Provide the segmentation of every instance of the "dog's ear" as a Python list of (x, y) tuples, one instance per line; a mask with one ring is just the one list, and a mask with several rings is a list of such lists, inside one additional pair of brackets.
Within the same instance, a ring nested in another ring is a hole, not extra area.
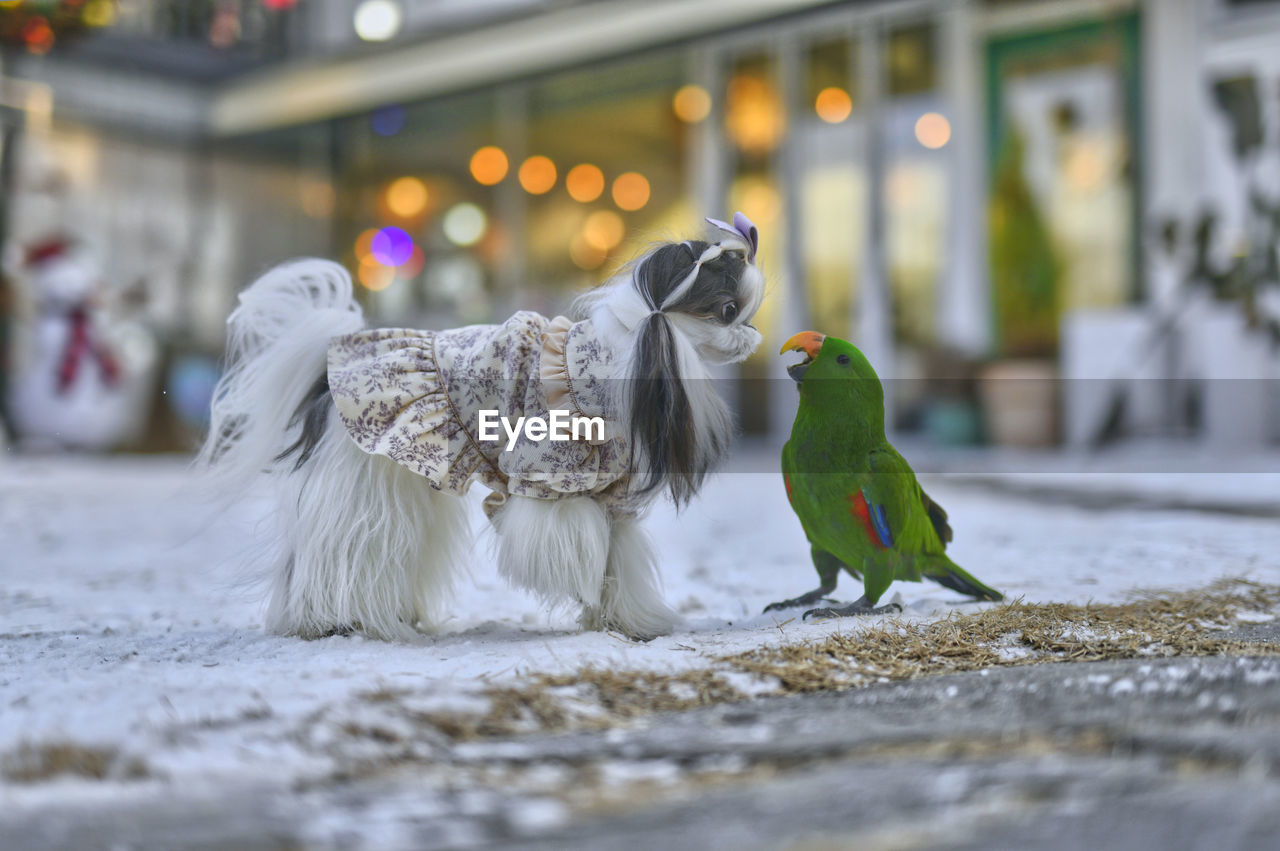
[(677, 290), (688, 288), (689, 276), (696, 273), (696, 261), (706, 244), (677, 243), (660, 247), (636, 265), (633, 284), (651, 312), (637, 325), (623, 407), (630, 441), (633, 495), (645, 495), (665, 486), (678, 507), (687, 503), (697, 492), (710, 469), (726, 455), (733, 421), (726, 406), (715, 390), (696, 349), (661, 307)]

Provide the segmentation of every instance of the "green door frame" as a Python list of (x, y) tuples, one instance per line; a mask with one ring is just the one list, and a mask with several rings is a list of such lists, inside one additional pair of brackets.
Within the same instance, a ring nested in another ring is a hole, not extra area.
[(1125, 125), (1130, 144), (1128, 161), (1133, 185), (1130, 217), (1133, 237), (1130, 252), (1131, 302), (1140, 300), (1145, 292), (1142, 244), (1144, 181), (1142, 158), (1144, 143), (1140, 13), (1134, 10), (1109, 18), (1092, 20), (1061, 27), (992, 38), (986, 45), (987, 156), (989, 178), (994, 181), (1001, 144), (1006, 131), (1006, 119), (1002, 82), (1014, 66), (1039, 63), (1050, 67), (1063, 56), (1107, 49), (1109, 39), (1116, 49), (1115, 62), (1121, 78)]

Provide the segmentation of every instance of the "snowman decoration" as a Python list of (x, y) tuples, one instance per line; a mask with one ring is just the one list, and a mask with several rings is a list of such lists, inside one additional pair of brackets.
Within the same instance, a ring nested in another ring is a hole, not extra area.
[(20, 325), (9, 409), (19, 441), (28, 448), (106, 450), (137, 441), (145, 429), (150, 387), (155, 375), (156, 349), (152, 336), (134, 323), (113, 323), (103, 306), (96, 268), (86, 252), (61, 235), (29, 244), (22, 259), (21, 278), (28, 296), (28, 321)]

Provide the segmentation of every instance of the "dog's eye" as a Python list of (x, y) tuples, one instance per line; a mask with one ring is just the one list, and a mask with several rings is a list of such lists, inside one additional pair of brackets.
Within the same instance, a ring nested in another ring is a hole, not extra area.
[(850, 362), (850, 357), (846, 354), (839, 354), (836, 359), (838, 364), (843, 365), (848, 365)]
[(738, 307), (736, 302), (730, 301), (722, 305), (720, 316), (723, 322), (727, 324), (733, 321), (738, 316)]

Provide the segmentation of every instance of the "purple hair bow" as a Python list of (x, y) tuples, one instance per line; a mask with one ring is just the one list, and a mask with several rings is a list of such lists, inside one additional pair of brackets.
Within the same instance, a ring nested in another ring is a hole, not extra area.
[(747, 262), (753, 262), (758, 248), (758, 229), (742, 212), (735, 212), (732, 225), (714, 218), (706, 218), (707, 222), (717, 228), (731, 235), (736, 236), (744, 240), (748, 247)]

